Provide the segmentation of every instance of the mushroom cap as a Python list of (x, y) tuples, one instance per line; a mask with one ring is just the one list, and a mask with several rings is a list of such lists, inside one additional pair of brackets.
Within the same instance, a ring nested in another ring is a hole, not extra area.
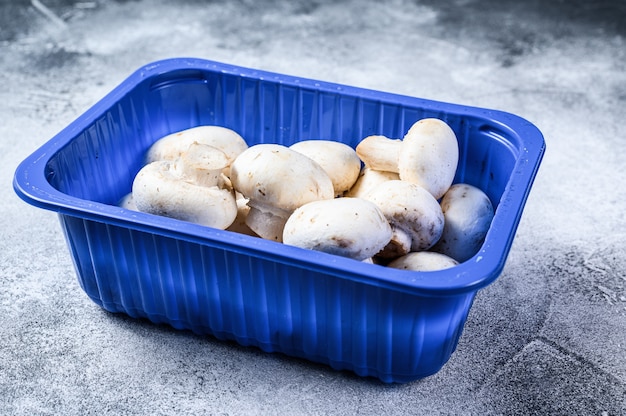
[(226, 154), (229, 166), (235, 158), (249, 146), (239, 134), (232, 130), (221, 126), (203, 125), (176, 132), (163, 137), (156, 141), (148, 150), (146, 156), (146, 164), (158, 160), (175, 160), (183, 154), (191, 144), (195, 142), (216, 147)]
[(420, 252), (412, 252), (398, 258), (390, 262), (387, 266), (392, 268), (416, 271), (432, 271), (441, 270), (453, 267), (459, 264), (456, 260), (444, 254), (426, 251)]
[(319, 164), (308, 157), (285, 146), (276, 144), (258, 144), (248, 148), (237, 157), (231, 166), (231, 181), (234, 188), (250, 200), (250, 206), (288, 216), (293, 210), (306, 203), (317, 200), (334, 198), (334, 191), (332, 181), (326, 172)]
[(306, 204), (295, 210), (286, 222), (283, 232), (283, 243), (309, 249), (347, 257), (361, 261), (370, 258), (382, 249), (389, 241), (391, 237), (391, 228), (381, 211), (375, 204), (364, 199), (348, 197), (315, 201)]
[(441, 237), (437, 244), (433, 248), (433, 250), (447, 255), (462, 263), (477, 253), (483, 243), (494, 216), (494, 208), (488, 196), (477, 187), (465, 183), (452, 185), (441, 200), (441, 205), (445, 220), (445, 223)]
[(340, 142), (328, 140), (305, 140), (293, 144), (289, 148), (303, 154), (318, 163), (327, 173), (332, 181), (336, 196), (340, 196), (350, 189), (356, 181), (359, 175), (361, 167), (361, 162), (354, 149), (346, 144)]
[(435, 244), (440, 237), (444, 226), (444, 218), (442, 210), (436, 199), (425, 189), (418, 185), (400, 180), (390, 180), (380, 184), (367, 194), (365, 198), (375, 203), (381, 210), (393, 228), (404, 233), (409, 237), (411, 242), (410, 251), (419, 251), (426, 250)]
[(137, 211), (137, 208), (131, 191), (119, 200), (118, 205), (119, 206), (126, 209), (131, 210)]
[(237, 214), (237, 207), (233, 192), (216, 186), (209, 187), (197, 185), (181, 179), (180, 173), (174, 169), (173, 162), (165, 161), (157, 161), (145, 165), (138, 173), (133, 181), (132, 194), (137, 210), (148, 213), (196, 223), (215, 228), (224, 229), (231, 225)]
[(436, 199), (440, 199), (451, 185), (455, 177), (459, 156), (458, 142), (455, 133), (444, 121), (433, 118), (426, 118), (414, 123), (402, 140), (401, 149), (398, 158), (398, 170), (400, 179), (417, 184), (428, 190)]
[(218, 186), (222, 177), (221, 171), (229, 165), (229, 161), (227, 155), (221, 150), (213, 146), (194, 142), (183, 152), (179, 158), (172, 162), (172, 166), (177, 172), (183, 180), (199, 185), (208, 186)]

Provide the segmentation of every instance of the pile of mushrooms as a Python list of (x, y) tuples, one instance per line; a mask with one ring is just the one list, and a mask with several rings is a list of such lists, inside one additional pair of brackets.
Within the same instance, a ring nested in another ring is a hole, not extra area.
[(215, 126), (200, 126), (174, 133), (157, 140), (148, 150), (144, 166), (134, 178), (131, 192), (119, 202), (121, 207), (242, 233), (291, 245), (401, 269), (427, 271), (449, 268), (472, 257), (481, 247), (494, 214), (493, 206), (485, 193), (470, 184), (453, 184), (459, 158), (458, 143), (453, 130), (442, 120), (429, 118), (416, 121), (401, 140), (378, 135), (364, 138), (355, 149), (343, 143), (325, 140), (305, 140), (288, 147), (276, 144), (260, 144), (249, 146), (239, 134), (227, 128)]

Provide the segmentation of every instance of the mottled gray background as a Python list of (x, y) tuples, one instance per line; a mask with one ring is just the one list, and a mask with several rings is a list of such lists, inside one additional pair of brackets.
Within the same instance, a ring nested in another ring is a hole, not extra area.
[[(1, 0), (0, 11), (0, 189), (3, 196), (0, 217), (0, 414), (31, 415), (139, 414), (152, 415), (209, 414), (453, 414), (626, 415), (626, 188), (624, 184), (626, 152), (626, 5), (625, 1), (494, 1), (490, 0), (302, 1), (135, 1)], [(547, 152), (529, 200), (504, 272), (496, 282), (478, 293), (458, 348), (446, 366), (432, 377), (404, 385), (388, 385), (315, 364), (109, 314), (92, 303), (80, 289), (55, 214), (29, 206), (17, 198), (10, 184), (17, 164), (143, 64), (165, 57), (193, 56), (300, 76), (515, 113), (535, 123), (546, 136)]]

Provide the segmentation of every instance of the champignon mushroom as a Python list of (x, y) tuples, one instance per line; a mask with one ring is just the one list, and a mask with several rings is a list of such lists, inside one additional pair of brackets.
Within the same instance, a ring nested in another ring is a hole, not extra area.
[(175, 160), (185, 152), (191, 144), (195, 142), (201, 144), (209, 145), (217, 148), (224, 152), (228, 161), (224, 173), (227, 177), (229, 174), (229, 166), (236, 157), (248, 147), (244, 139), (235, 131), (224, 127), (212, 125), (202, 125), (173, 133), (163, 137), (156, 141), (148, 150), (146, 154), (146, 163), (150, 163), (158, 160), (167, 160), (171, 161)]
[(372, 170), (398, 173), (398, 160), (401, 149), (402, 143), (401, 139), (392, 139), (382, 135), (371, 135), (361, 140), (356, 148), (356, 153), (366, 166)]
[(447, 255), (461, 262), (466, 261), (478, 252), (490, 227), (494, 214), (493, 206), (489, 198), (483, 191), (476, 187), (468, 184), (456, 184), (451, 186), (442, 199), (441, 205), (445, 220), (442, 235), (438, 243), (434, 246), (433, 250)]
[(417, 184), (428, 190), (436, 199), (440, 199), (452, 183), (457, 169), (459, 154), (457, 138), (454, 132), (444, 121), (434, 118), (425, 118), (413, 124), (402, 140), (388, 138), (384, 136), (369, 136), (362, 140), (356, 147), (356, 151), (365, 165), (373, 169), (398, 173), (401, 180)]
[(455, 133), (444, 121), (433, 118), (427, 118), (414, 123), (402, 140), (402, 147), (398, 159), (398, 171), (401, 179), (421, 186), (429, 191), (438, 201), (451, 185), (454, 179), (458, 163), (459, 154), (458, 143)]
[(237, 213), (237, 207), (233, 191), (218, 187), (220, 172), (228, 163), (226, 155), (218, 149), (205, 145), (194, 143), (175, 161), (155, 161), (144, 166), (138, 173), (133, 181), (132, 190), (133, 199), (139, 211), (188, 221), (215, 228), (224, 229), (231, 225)]
[(392, 227), (393, 235), (390, 242), (378, 255), (383, 258), (395, 258), (413, 251), (421, 251), (426, 250), (433, 246), (441, 236), (444, 224), (444, 218), (440, 205), (428, 191), (418, 185), (400, 180), (390, 180), (380, 184), (367, 194), (364, 198), (373, 202), (380, 208)]
[(118, 206), (125, 209), (132, 210), (136, 211), (137, 209), (132, 193), (133, 192), (131, 192), (122, 197), (118, 203)]
[(412, 252), (395, 259), (386, 265), (389, 267), (399, 269), (415, 271), (433, 271), (447, 269), (460, 264), (455, 260), (446, 255), (440, 253), (425, 251), (421, 252)]
[(344, 195), (348, 197), (362, 197), (365, 195), (376, 186), (389, 180), (398, 180), (400, 176), (396, 173), (387, 171), (381, 171), (365, 166), (361, 170), (361, 171), (356, 181), (350, 190)]
[(296, 209), (286, 222), (283, 233), (283, 242), (286, 244), (350, 258), (361, 261), (369, 259), (386, 246), (390, 239), (392, 234), (391, 228), (380, 209), (373, 203), (360, 198), (345, 198), (332, 199), (309, 202)]
[(231, 179), (234, 189), (249, 199), (250, 210), (245, 223), (260, 237), (282, 242), (283, 227), (289, 216), (297, 208), (309, 202), (317, 200), (334, 198), (334, 189), (331, 179), (320, 165), (308, 157), (285, 146), (276, 144), (257, 144), (242, 152), (231, 165)]
[(352, 187), (359, 175), (361, 167), (361, 161), (353, 148), (341, 142), (326, 140), (304, 140), (291, 145), (289, 148), (303, 154), (318, 163), (327, 173), (332, 181), (335, 192), (335, 196), (341, 196)]
[(237, 207), (237, 214), (235, 219), (231, 225), (226, 229), (229, 231), (258, 237), (258, 235), (253, 231), (250, 228), (246, 223), (247, 218), (250, 210), (250, 206), (248, 204), (249, 200), (240, 193), (235, 191), (235, 196)]

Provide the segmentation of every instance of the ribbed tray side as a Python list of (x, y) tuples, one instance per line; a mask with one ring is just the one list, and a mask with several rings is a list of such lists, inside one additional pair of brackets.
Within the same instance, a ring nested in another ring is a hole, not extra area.
[(362, 376), (375, 376), (387, 381), (405, 381), (433, 374), (446, 362), (456, 346), (474, 294), (450, 297), (420, 297), (256, 257), (139, 231), (69, 216), (60, 216), (75, 263), (80, 284), (92, 300), (107, 310), (170, 325), (176, 328), (236, 341), (242, 345), (258, 347), (269, 352), (278, 352), (327, 364), (338, 370), (351, 370)]

